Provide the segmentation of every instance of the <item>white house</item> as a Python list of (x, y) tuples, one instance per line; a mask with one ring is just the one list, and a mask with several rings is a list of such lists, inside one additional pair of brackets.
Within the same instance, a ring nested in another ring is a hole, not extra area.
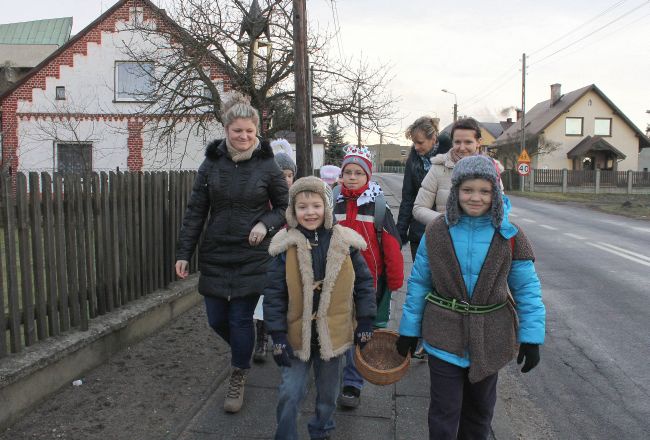
[[(132, 59), (133, 47), (144, 47), (153, 44), (133, 27), (136, 22), (155, 29), (159, 26), (176, 26), (167, 15), (148, 0), (120, 0), (92, 23), (56, 50), (0, 96), (2, 155), (2, 167), (20, 171), (38, 170), (52, 171), (113, 170), (118, 167), (122, 170), (194, 169), (202, 162), (206, 141), (223, 136), (223, 127), (216, 121), (205, 130), (198, 130), (189, 123), (176, 128), (175, 141), (168, 145), (160, 145), (153, 133), (149, 131), (156, 119), (160, 120), (164, 115), (142, 112), (142, 91), (149, 87), (146, 72), (157, 67), (154, 62)], [(224, 92), (229, 93), (229, 80), (215, 63), (204, 67), (210, 78)], [(170, 43), (157, 33), (159, 40), (156, 47)]]
[[(314, 169), (320, 169), (324, 164), (324, 149), (325, 139), (320, 136), (312, 136), (312, 165)], [(288, 141), (292, 148), (292, 159), (296, 162), (296, 134), (292, 131), (280, 131), (275, 133), (275, 138), (283, 138)]]

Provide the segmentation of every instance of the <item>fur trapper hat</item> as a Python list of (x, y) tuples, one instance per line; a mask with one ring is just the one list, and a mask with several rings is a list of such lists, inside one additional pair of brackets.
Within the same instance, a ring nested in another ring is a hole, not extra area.
[(313, 176), (306, 176), (295, 181), (289, 190), (289, 202), (286, 214), (286, 220), (289, 227), (294, 228), (298, 226), (297, 216), (295, 210), (295, 200), (298, 193), (305, 192), (310, 192), (315, 193), (321, 196), (324, 202), (325, 211), (324, 220), (324, 227), (331, 230), (333, 223), (333, 196), (331, 188), (322, 180)]
[(458, 161), (454, 166), (451, 179), (451, 189), (447, 200), (446, 215), (447, 221), (450, 226), (457, 224), (460, 219), (461, 213), (461, 208), (459, 204), (459, 187), (463, 181), (471, 179), (483, 179), (489, 181), (492, 185), (492, 205), (490, 214), (492, 223), (495, 228), (499, 229), (503, 219), (504, 212), (502, 195), (499, 182), (500, 179), (497, 166), (494, 160), (486, 156), (479, 155), (466, 157)]

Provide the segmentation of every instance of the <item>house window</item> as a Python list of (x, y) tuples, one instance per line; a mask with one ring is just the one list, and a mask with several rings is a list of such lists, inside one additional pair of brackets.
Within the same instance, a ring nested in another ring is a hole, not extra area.
[(583, 132), (583, 118), (567, 117), (565, 121), (565, 134), (568, 136), (582, 136)]
[(594, 131), (594, 135), (603, 136), (611, 136), (611, 128), (612, 118), (595, 118)]
[(57, 146), (57, 170), (61, 173), (86, 173), (92, 171), (92, 144), (88, 143), (59, 143)]
[(212, 93), (209, 87), (204, 87), (203, 90), (203, 97), (207, 99), (208, 100), (212, 100), (213, 98)]
[(119, 61), (115, 63), (115, 101), (146, 101), (150, 100), (154, 90), (153, 71), (154, 73), (154, 63), (150, 62), (132, 62), (134, 61), (124, 62)]
[(65, 100), (66, 98), (65, 91), (65, 87), (63, 86), (57, 86), (55, 89), (55, 99), (58, 100)]
[(401, 150), (400, 154), (402, 155), (400, 156), (406, 156), (407, 154), (407, 150)]

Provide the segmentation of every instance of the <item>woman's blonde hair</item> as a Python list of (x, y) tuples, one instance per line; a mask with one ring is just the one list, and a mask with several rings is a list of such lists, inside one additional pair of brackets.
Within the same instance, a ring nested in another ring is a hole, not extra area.
[(226, 129), (235, 119), (250, 119), (254, 122), (259, 132), (259, 122), (260, 120), (258, 111), (250, 105), (250, 101), (241, 94), (233, 94), (228, 101), (225, 102), (222, 106), (222, 121)]
[(432, 139), (434, 135), (437, 137), (439, 133), (439, 118), (436, 118), (428, 116), (422, 116), (414, 121), (406, 130), (405, 135), (407, 139), (412, 139), (416, 132), (421, 131), (427, 139)]

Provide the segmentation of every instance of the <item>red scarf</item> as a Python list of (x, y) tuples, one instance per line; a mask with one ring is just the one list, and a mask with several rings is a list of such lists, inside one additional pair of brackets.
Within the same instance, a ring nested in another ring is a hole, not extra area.
[(360, 188), (355, 190), (347, 188), (345, 185), (342, 185), (341, 192), (342, 195), (347, 199), (347, 198), (356, 199), (359, 197), (368, 189), (369, 185), (369, 180), (365, 185)]

